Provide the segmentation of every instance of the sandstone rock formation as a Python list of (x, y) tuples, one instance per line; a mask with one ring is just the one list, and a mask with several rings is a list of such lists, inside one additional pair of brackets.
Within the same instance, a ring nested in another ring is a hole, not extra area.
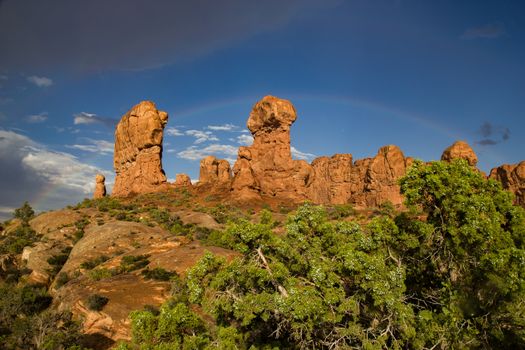
[(192, 187), (192, 185), (191, 178), (186, 174), (176, 174), (176, 178), (174, 184), (177, 187)]
[(166, 177), (162, 167), (162, 151), (163, 131), (168, 119), (167, 113), (158, 110), (153, 102), (143, 101), (135, 106), (123, 116), (116, 128), (115, 135), (114, 166), (116, 173), (115, 185), (111, 196), (123, 197), (135, 193), (145, 193), (157, 191), (163, 187), (159, 186), (166, 183)]
[(511, 165), (507, 164), (498, 167), (491, 170), (489, 178), (500, 181), (505, 189), (515, 194), (515, 203), (524, 207), (525, 207), (525, 161), (519, 162), (521, 163)]
[(200, 165), (199, 184), (212, 183), (226, 183), (230, 182), (232, 177), (230, 165), (227, 160), (219, 159), (215, 157), (210, 155), (202, 159)]
[(447, 148), (443, 153), (440, 160), (446, 161), (450, 161), (454, 159), (466, 159), (470, 166), (476, 167), (478, 160), (477, 156), (469, 144), (464, 141), (457, 141)]
[(259, 195), (275, 197), (285, 200), (302, 200), (306, 198), (305, 188), (312, 171), (311, 167), (307, 162), (292, 160), (290, 145), (290, 127), (297, 117), (295, 109), (289, 101), (270, 96), (266, 96), (253, 107), (248, 120), (247, 126), (253, 136), (254, 140), (251, 146), (239, 148), (238, 157), (233, 169), (234, 175), (232, 190), (239, 199), (250, 199)]
[(93, 198), (96, 199), (102, 198), (106, 196), (105, 177), (101, 174), (97, 174), (96, 177), (96, 183)]
[(314, 173), (308, 191), (308, 198), (316, 203), (333, 204), (351, 203), (366, 207), (378, 206), (384, 202), (389, 201), (396, 205), (400, 205), (403, 200), (397, 180), (406, 173), (407, 168), (411, 165), (412, 159), (406, 158), (397, 146), (390, 145), (380, 148), (375, 158), (366, 158), (352, 162), (352, 154), (336, 154), (330, 158), (322, 157), (315, 159), (312, 163)]

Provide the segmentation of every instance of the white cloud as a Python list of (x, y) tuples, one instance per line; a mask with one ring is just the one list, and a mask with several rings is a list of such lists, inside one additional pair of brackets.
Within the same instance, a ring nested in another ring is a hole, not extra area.
[[(59, 208), (69, 204), (73, 204), (91, 195), (94, 188), (94, 179), (97, 172), (105, 175), (107, 180), (106, 184), (112, 183), (114, 176), (112, 171), (101, 169), (85, 162), (71, 154), (52, 150), (26, 136), (13, 131), (9, 131), (0, 129), (0, 194), (0, 207), (19, 207), (26, 199), (37, 210), (47, 210)], [(0, 211), (0, 216), (7, 217)]]
[(81, 113), (75, 114), (74, 117), (74, 124), (76, 125), (87, 124), (85, 125), (91, 124), (100, 123), (105, 125), (113, 129), (116, 125), (118, 121), (117, 120), (112, 118), (102, 117), (92, 113), (82, 112)]
[(81, 112), (81, 113), (74, 115), (74, 123), (75, 125), (84, 124), (91, 124), (99, 122), (96, 118), (96, 114), (87, 113), (85, 112)]
[(236, 142), (241, 145), (248, 146), (252, 144), (253, 142), (253, 136), (248, 134), (242, 134), (236, 137)]
[(26, 78), (28, 79), (27, 80), (32, 83), (38, 87), (48, 87), (53, 85), (53, 83), (52, 79), (45, 77), (34, 76), (30, 76)]
[(292, 146), (291, 149), (291, 153), (293, 158), (295, 158), (303, 160), (310, 160), (316, 157), (316, 155), (309, 153), (299, 151), (299, 150)]
[(184, 134), (180, 129), (173, 127), (169, 127), (165, 129), (166, 134), (172, 136), (183, 136)]
[(69, 148), (81, 150), (87, 152), (97, 153), (104, 154), (112, 154), (114, 150), (114, 143), (104, 140), (96, 140), (88, 138), (84, 138), (88, 144), (76, 144), (66, 146)]
[(199, 144), (208, 141), (219, 141), (219, 140), (213, 133), (209, 131), (193, 130), (188, 130), (184, 133), (187, 135), (194, 137), (195, 139), (194, 144)]
[(225, 124), (221, 125), (210, 125), (206, 127), (207, 129), (215, 131), (233, 131), (238, 129), (239, 127), (235, 125), (231, 124)]
[(237, 154), (237, 147), (231, 145), (217, 144), (212, 144), (200, 149), (196, 146), (191, 146), (186, 149), (176, 154), (180, 158), (190, 160), (199, 160), (207, 156), (211, 155), (220, 156), (226, 158), (231, 161)]
[(41, 123), (47, 120), (49, 118), (47, 117), (48, 113), (46, 112), (42, 112), (42, 113), (34, 115), (30, 115), (26, 117), (26, 121), (29, 123)]

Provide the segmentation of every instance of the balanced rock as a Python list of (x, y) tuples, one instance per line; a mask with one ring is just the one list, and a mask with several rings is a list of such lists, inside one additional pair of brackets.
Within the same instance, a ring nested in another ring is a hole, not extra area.
[(440, 160), (446, 161), (450, 161), (454, 159), (465, 159), (468, 163), (470, 165), (474, 167), (477, 165), (478, 160), (477, 156), (469, 144), (464, 141), (456, 141), (453, 145), (449, 146), (443, 153)]
[(200, 165), (199, 183), (203, 184), (208, 183), (225, 183), (230, 182), (232, 177), (230, 165), (228, 161), (223, 159), (218, 159), (215, 157), (210, 155), (201, 160)]
[(253, 145), (239, 148), (238, 157), (233, 169), (234, 179), (232, 186), (233, 193), (243, 199), (248, 199), (253, 196), (262, 195), (276, 197), (285, 200), (300, 200), (306, 198), (305, 188), (312, 171), (311, 167), (307, 162), (292, 160), (290, 144), (290, 127), (297, 117), (295, 109), (289, 101), (270, 96), (266, 96), (253, 107), (246, 125), (254, 138)]
[(186, 174), (176, 174), (176, 177), (174, 185), (177, 187), (192, 187), (192, 185), (191, 178)]
[(127, 196), (134, 193), (147, 193), (161, 190), (161, 185), (166, 183), (166, 177), (162, 167), (162, 151), (163, 131), (168, 119), (167, 113), (158, 110), (153, 102), (143, 101), (135, 106), (122, 117), (116, 128), (115, 135), (114, 166), (116, 173), (116, 177), (112, 195), (119, 197)]
[(489, 177), (491, 179), (497, 180), (501, 182), (503, 186), (503, 188), (515, 194), (515, 203), (524, 207), (525, 207), (525, 161), (519, 162), (521, 163), (511, 165), (507, 164), (498, 167), (491, 170)]
[(102, 198), (106, 196), (105, 177), (101, 174), (97, 174), (96, 177), (96, 182), (95, 189), (93, 197), (94, 199), (98, 199)]

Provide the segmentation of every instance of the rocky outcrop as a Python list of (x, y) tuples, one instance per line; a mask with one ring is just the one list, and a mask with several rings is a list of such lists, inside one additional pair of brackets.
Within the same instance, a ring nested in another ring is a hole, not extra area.
[(192, 185), (191, 178), (186, 174), (176, 174), (176, 178), (174, 183), (175, 187), (192, 187)]
[(289, 101), (270, 96), (266, 96), (253, 107), (246, 125), (254, 138), (253, 145), (239, 148), (238, 157), (233, 169), (234, 175), (232, 190), (238, 200), (248, 200), (261, 195), (275, 197), (285, 200), (304, 200), (306, 196), (305, 190), (312, 171), (311, 167), (307, 162), (292, 160), (290, 145), (290, 127), (297, 117), (295, 109)]
[(116, 128), (115, 135), (114, 164), (116, 175), (115, 184), (113, 188), (112, 196), (123, 197), (132, 194), (155, 192), (162, 189), (162, 185), (166, 183), (166, 177), (162, 167), (162, 151), (163, 131), (168, 119), (167, 113), (158, 110), (153, 102), (143, 101), (135, 106), (123, 116)]
[(469, 144), (464, 141), (457, 141), (447, 148), (443, 153), (440, 160), (446, 161), (450, 161), (454, 159), (464, 159), (474, 168), (477, 164), (478, 160), (477, 156)]
[(213, 156), (207, 156), (201, 160), (200, 165), (199, 184), (214, 183), (227, 183), (231, 181), (232, 175), (230, 165), (228, 161), (223, 159), (218, 159)]
[(95, 189), (93, 197), (94, 199), (98, 199), (102, 198), (106, 196), (105, 177), (101, 174), (97, 174), (96, 176), (96, 180)]
[(519, 162), (521, 163), (511, 165), (507, 164), (498, 167), (491, 170), (489, 178), (500, 181), (505, 189), (515, 194), (515, 203), (524, 207), (525, 207), (525, 161)]
[(378, 206), (384, 202), (389, 201), (396, 205), (400, 205), (403, 200), (397, 180), (404, 175), (411, 162), (411, 158), (406, 158), (397, 146), (390, 145), (381, 148), (375, 157), (358, 160), (353, 163), (351, 154), (337, 154), (331, 157), (321, 157), (316, 159), (311, 163), (314, 170), (312, 182), (308, 189), (309, 199), (316, 203), (337, 204), (351, 203), (366, 207)]

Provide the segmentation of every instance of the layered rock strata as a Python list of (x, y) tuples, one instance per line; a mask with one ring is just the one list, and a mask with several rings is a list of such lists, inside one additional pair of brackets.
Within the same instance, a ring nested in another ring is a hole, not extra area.
[(162, 152), (163, 130), (168, 120), (168, 113), (158, 110), (153, 102), (143, 101), (135, 106), (122, 117), (116, 128), (115, 134), (114, 167), (116, 174), (115, 184), (111, 196), (121, 197), (136, 194), (158, 191), (161, 185), (166, 183), (166, 177), (162, 167)]

